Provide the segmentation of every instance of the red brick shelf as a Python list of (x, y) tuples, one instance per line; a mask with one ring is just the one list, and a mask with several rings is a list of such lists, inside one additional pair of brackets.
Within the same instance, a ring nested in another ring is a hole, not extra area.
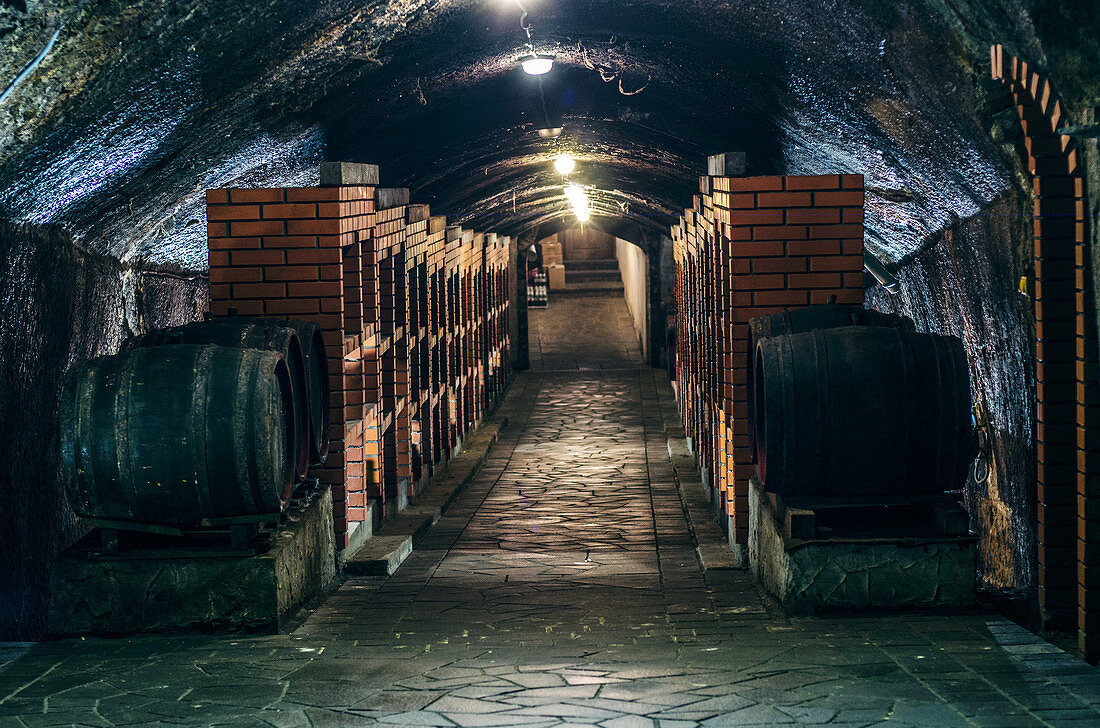
[(447, 226), (445, 217), (431, 215), (427, 205), (404, 204), (381, 208), (382, 196), (375, 187), (343, 186), (335, 187), (208, 190), (207, 205), (211, 313), (225, 316), (233, 307), (242, 315), (287, 318), (315, 322), (322, 328), (330, 363), (332, 445), (328, 460), (314, 475), (332, 486), (337, 547), (346, 547), (353, 525), (369, 517), (369, 502), (374, 501), (380, 513), (396, 500), (401, 479), (408, 483), (410, 496), (504, 392), (508, 377), (511, 344), (507, 329), (508, 239)]
[(748, 534), (748, 481), (753, 471), (749, 451), (746, 390), (748, 371), (748, 323), (750, 319), (835, 298), (840, 303), (863, 304), (863, 179), (861, 175), (823, 175), (817, 176), (701, 177), (701, 192), (673, 229), (677, 328), (677, 384), (680, 412), (700, 465), (710, 471), (717, 499), (730, 519), (732, 542), (746, 545)]

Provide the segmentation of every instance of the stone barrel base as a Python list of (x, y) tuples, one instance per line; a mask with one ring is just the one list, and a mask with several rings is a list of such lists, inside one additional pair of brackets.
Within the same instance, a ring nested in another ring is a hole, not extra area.
[(152, 558), (138, 550), (98, 559), (75, 547), (63, 553), (54, 564), (51, 574), (51, 599), (48, 616), (48, 632), (53, 637), (95, 634), (116, 635), (146, 632), (175, 632), (196, 629), (203, 631), (220, 630), (276, 631), (286, 615), (329, 585), (335, 576), (334, 540), (331, 489), (325, 486), (303, 501), (291, 505), (286, 524), (273, 534), (270, 551), (252, 556), (183, 553), (167, 558)]
[(976, 540), (973, 536), (945, 537), (930, 534), (928, 538), (817, 538), (810, 540), (785, 538), (771, 503), (753, 480), (750, 484), (749, 545), (749, 565), (754, 576), (786, 610), (795, 613), (884, 609), (958, 609), (972, 606), (975, 598), (976, 564)]

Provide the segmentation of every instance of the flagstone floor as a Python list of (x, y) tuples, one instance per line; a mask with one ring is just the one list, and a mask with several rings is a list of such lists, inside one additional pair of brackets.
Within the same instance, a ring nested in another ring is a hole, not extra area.
[[(577, 371), (563, 372), (568, 346), (559, 341), (555, 360), (517, 377), (501, 410), (509, 420), (481, 472), (402, 567), (391, 578), (350, 578), (295, 630), (283, 635), (160, 636), (45, 642), (32, 647), (0, 647), (0, 728), (38, 726), (490, 726), (638, 728), (693, 728), (697, 726), (1100, 726), (1100, 673), (993, 613), (979, 611), (950, 615), (904, 614), (790, 618), (775, 610), (743, 571), (700, 568), (665, 443), (671, 393), (663, 373), (606, 353), (630, 340), (621, 328), (606, 334), (598, 366), (584, 367), (584, 352), (574, 351)], [(621, 299), (597, 300), (597, 308), (621, 306)], [(560, 320), (542, 326), (569, 328)]]

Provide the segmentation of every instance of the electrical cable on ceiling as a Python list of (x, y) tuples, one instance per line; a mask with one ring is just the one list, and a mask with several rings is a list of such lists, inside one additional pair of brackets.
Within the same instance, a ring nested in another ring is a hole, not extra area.
[(527, 21), (528, 17), (528, 12), (519, 0), (513, 0), (522, 12), (520, 20), (520, 27), (525, 31), (527, 40), (527, 47), (530, 52), (534, 53), (530, 23)]
[(623, 87), (623, 77), (625, 72), (623, 68), (614, 69), (611, 67), (593, 63), (589, 57), (587, 49), (579, 40), (576, 47), (581, 56), (582, 62), (586, 68), (598, 72), (603, 83), (616, 83), (620, 94), (627, 96), (637, 95), (646, 89), (652, 80), (652, 75), (648, 73), (646, 82), (636, 90), (628, 91)]
[(652, 75), (647, 75), (647, 79), (645, 83), (635, 90), (627, 92), (623, 86), (622, 78), (620, 75), (618, 82), (618, 89), (621, 94), (625, 96), (632, 96), (642, 92), (647, 88), (652, 79)]

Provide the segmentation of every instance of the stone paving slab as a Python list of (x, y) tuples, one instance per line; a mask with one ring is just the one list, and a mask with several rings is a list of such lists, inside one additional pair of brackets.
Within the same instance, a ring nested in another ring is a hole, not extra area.
[(644, 364), (631, 321), (630, 313), (622, 296), (599, 292), (585, 296), (563, 296), (551, 291), (548, 307), (544, 309), (528, 309), (529, 333), (529, 355), (532, 371), (594, 371), (614, 369), (633, 369)]

